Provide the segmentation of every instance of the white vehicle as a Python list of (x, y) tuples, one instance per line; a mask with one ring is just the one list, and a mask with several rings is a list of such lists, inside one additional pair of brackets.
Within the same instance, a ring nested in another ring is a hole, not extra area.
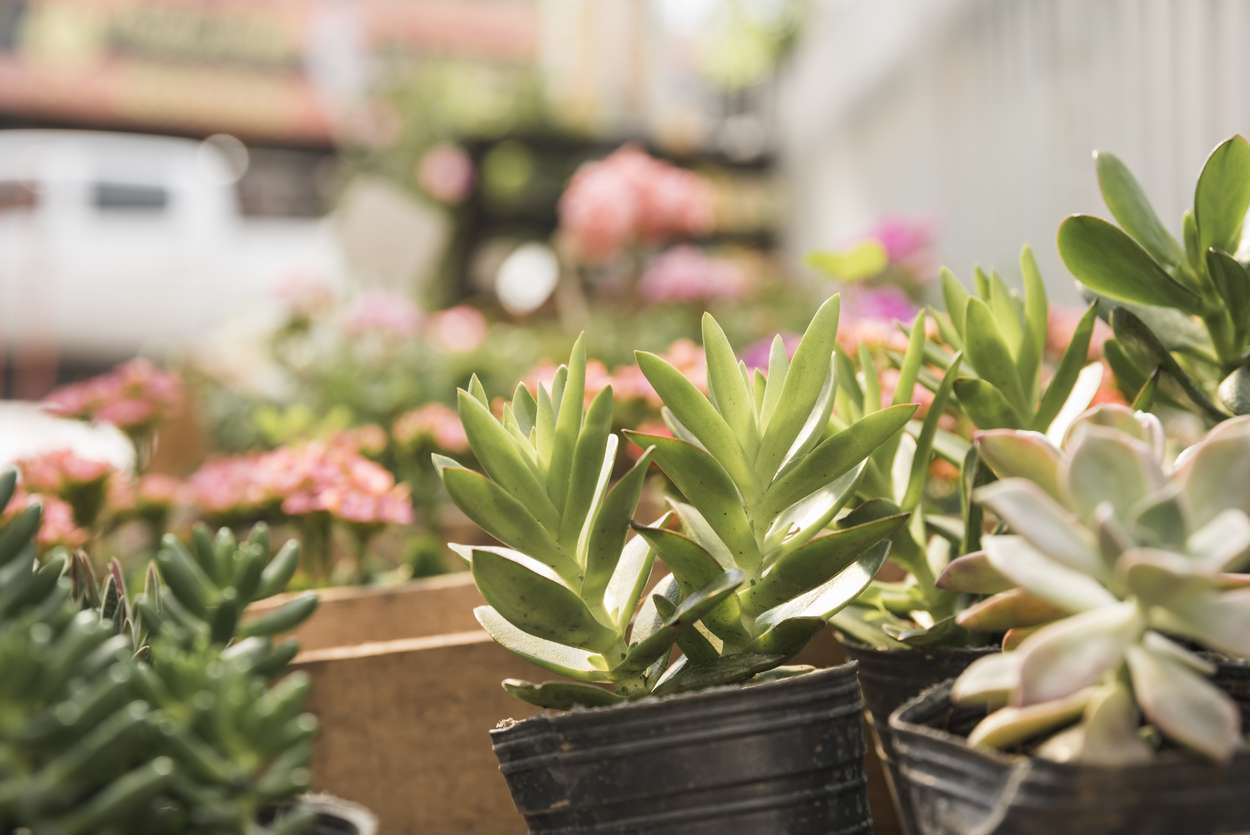
[(238, 144), (104, 132), (0, 130), (0, 340), (10, 345), (49, 348), (71, 358), (107, 360), (140, 352), (159, 355), (184, 348), (204, 333), (251, 306), (271, 302), (278, 283), (296, 274), (339, 285), (346, 270), (330, 220), (280, 217), (251, 218), (240, 213), (236, 182), (246, 164), (246, 151)]

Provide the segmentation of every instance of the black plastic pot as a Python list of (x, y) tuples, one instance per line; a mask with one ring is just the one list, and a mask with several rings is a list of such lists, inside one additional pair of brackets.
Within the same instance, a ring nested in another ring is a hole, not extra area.
[(311, 809), (316, 815), (315, 822), (307, 835), (378, 835), (378, 823), (374, 815), (363, 807), (328, 795), (310, 794), (302, 797), (297, 801), (300, 807)]
[(933, 648), (894, 651), (879, 650), (840, 635), (839, 640), (849, 656), (859, 663), (859, 675), (866, 705), (866, 720), (872, 732), (876, 753), (881, 763), (902, 830), (909, 834), (917, 832), (907, 796), (898, 790), (897, 763), (888, 724), (889, 716), (902, 704), (936, 683), (958, 676), (966, 667), (979, 658), (1000, 651), (996, 646), (973, 648)]
[(759, 685), (721, 688), (605, 708), (540, 716), (493, 729), (492, 743), (515, 803), (533, 833), (681, 833), (685, 835), (846, 834), (871, 832), (863, 768), (862, 699), (853, 663)]
[[(1179, 751), (1162, 752), (1150, 763), (1118, 769), (1057, 763), (1024, 756), (974, 750), (966, 746), (964, 736), (984, 714), (984, 709), (954, 707), (949, 699), (950, 682), (933, 687), (896, 711), (890, 719), (902, 786), (909, 798), (918, 834), (933, 835), (1055, 835), (1059, 833), (1157, 835), (1202, 835), (1250, 831), (1250, 752), (1239, 753), (1226, 766), (1218, 766)], [(1250, 714), (1250, 669), (1245, 664), (1223, 664), (1216, 680), (1238, 700), (1244, 717)]]

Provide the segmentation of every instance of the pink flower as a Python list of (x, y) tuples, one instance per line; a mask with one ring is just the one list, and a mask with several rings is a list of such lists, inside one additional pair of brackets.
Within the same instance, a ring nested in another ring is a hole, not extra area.
[(842, 310), (843, 321), (870, 319), (911, 322), (919, 308), (903, 290), (895, 286), (882, 286), (861, 289), (846, 293)]
[(73, 489), (106, 480), (113, 471), (112, 466), (106, 462), (82, 458), (69, 449), (60, 449), (19, 460), (17, 466), (22, 476), (22, 485), (29, 491), (36, 493), (61, 496)]
[(385, 337), (406, 338), (414, 336), (418, 332), (422, 319), (421, 311), (409, 298), (398, 294), (381, 291), (370, 291), (360, 295), (354, 300), (345, 313), (344, 327), (349, 335), (360, 336), (376, 333)]
[(639, 243), (656, 243), (666, 239), (704, 234), (712, 227), (714, 220), (714, 197), (708, 184), (695, 174), (651, 157), (636, 147), (626, 146), (601, 160), (584, 163), (574, 174), (559, 202), (560, 230), (575, 256), (589, 262), (603, 262), (616, 256), (628, 246)]
[(183, 483), (172, 476), (160, 474), (147, 474), (136, 479), (116, 478), (110, 483), (108, 503), (113, 512), (124, 514), (156, 510), (168, 511), (178, 504), (183, 496)]
[(468, 448), (467, 438), (456, 411), (442, 403), (430, 403), (408, 412), (398, 418), (393, 427), (393, 432), (396, 442), (408, 449), (429, 441), (436, 449), (453, 453), (465, 452)]
[(177, 375), (162, 371), (145, 358), (136, 358), (118, 366), (108, 373), (77, 383), (66, 385), (51, 392), (45, 400), (45, 408), (61, 416), (108, 422), (127, 432), (150, 427), (178, 407), (182, 398), (182, 383)]
[(427, 150), (422, 156), (417, 165), (417, 181), (423, 191), (434, 199), (447, 204), (458, 204), (467, 197), (472, 186), (474, 178), (474, 167), (471, 159), (463, 149), (449, 143), (440, 143)]
[(477, 309), (469, 305), (459, 305), (433, 314), (426, 321), (427, 334), (432, 343), (441, 350), (452, 353), (466, 353), (478, 349), (486, 340), (488, 328), (485, 316)]
[[(741, 358), (749, 369), (758, 369), (767, 371), (774, 338), (765, 338), (756, 341), (742, 351)], [(788, 333), (781, 335), (788, 356), (792, 357), (800, 341), (800, 335)]]
[(649, 303), (675, 302), (702, 302), (740, 298), (748, 286), (747, 276), (738, 263), (726, 258), (711, 257), (698, 247), (683, 245), (669, 250), (653, 260), (641, 277), (639, 284), (639, 295)]
[(275, 290), (275, 295), (288, 309), (292, 315), (301, 318), (310, 318), (331, 308), (336, 300), (336, 294), (333, 288), (325, 281), (306, 274), (291, 274), (282, 279)]
[(929, 224), (899, 217), (885, 217), (869, 232), (869, 237), (878, 241), (884, 249), (890, 264), (905, 264), (926, 256), (933, 244), (933, 231)]
[(332, 444), (343, 446), (362, 455), (372, 458), (378, 457), (385, 451), (388, 441), (386, 431), (380, 426), (376, 424), (365, 424), (338, 432), (331, 440)]

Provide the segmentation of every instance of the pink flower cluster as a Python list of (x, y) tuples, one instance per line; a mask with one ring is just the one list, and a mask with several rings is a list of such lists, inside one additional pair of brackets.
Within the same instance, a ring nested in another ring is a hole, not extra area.
[(275, 289), (275, 295), (294, 317), (304, 319), (311, 318), (327, 311), (335, 304), (337, 297), (333, 288), (325, 281), (304, 273), (292, 273), (281, 280)]
[[(662, 405), (662, 401), (636, 364), (627, 364), (610, 371), (599, 360), (588, 360), (586, 371), (585, 399), (588, 403), (608, 385), (612, 385), (614, 398), (621, 402), (640, 401), (657, 408)], [(702, 349), (690, 339), (679, 339), (671, 344), (663, 356), (703, 392), (708, 390), (706, 361)], [(524, 381), (532, 393), (539, 383), (550, 388), (557, 369), (554, 365), (544, 364), (531, 371)]]
[(426, 321), (426, 332), (429, 339), (434, 346), (448, 353), (466, 353), (478, 349), (486, 340), (489, 325), (484, 315), (476, 308), (470, 305), (463, 304), (430, 314)]
[(413, 515), (406, 485), (399, 485), (385, 468), (342, 445), (315, 442), (266, 452), (218, 459), (203, 466), (190, 479), (191, 500), (206, 515), (220, 517), (248, 517), (280, 513), (291, 517), (323, 512), (343, 522), (360, 525), (411, 524)]
[(425, 193), (439, 202), (450, 204), (460, 203), (467, 197), (473, 184), (475, 175), (473, 163), (468, 154), (461, 147), (448, 143), (439, 143), (428, 149), (417, 162), (416, 175), (418, 184)]
[(42, 505), (40, 527), (36, 535), (36, 544), (42, 549), (61, 547), (72, 549), (82, 547), (89, 538), (87, 532), (75, 524), (72, 507), (65, 501), (52, 495), (33, 494), (19, 487), (7, 506), (0, 515), (0, 519), (5, 522), (34, 503)]
[(614, 258), (629, 246), (640, 243), (656, 243), (668, 239), (705, 233), (712, 227), (714, 220), (714, 196), (709, 185), (694, 173), (654, 158), (637, 148), (626, 145), (604, 159), (585, 163), (575, 172), (559, 202), (560, 231), (576, 257), (588, 262), (603, 262)]
[(696, 246), (681, 245), (668, 250), (654, 259), (644, 272), (639, 282), (638, 291), (643, 300), (650, 303), (683, 302), (704, 302), (741, 298), (748, 287), (748, 277), (742, 265), (729, 258), (711, 256)]
[(868, 237), (877, 241), (885, 251), (890, 266), (902, 268), (912, 275), (913, 279), (922, 279), (931, 276), (933, 271), (931, 261), (934, 239), (933, 229), (929, 223), (898, 217), (885, 217), (870, 232)]
[(108, 502), (110, 508), (114, 513), (127, 514), (152, 510), (169, 511), (181, 502), (185, 492), (183, 483), (172, 476), (161, 474), (147, 474), (134, 479), (116, 478), (110, 483)]
[(411, 449), (428, 442), (443, 452), (457, 453), (468, 451), (468, 443), (466, 434), (455, 410), (441, 403), (430, 403), (405, 413), (395, 420), (392, 431), (396, 441), (400, 446)]
[(97, 483), (103, 483), (114, 471), (112, 466), (106, 462), (84, 458), (68, 449), (60, 449), (18, 460), (17, 466), (22, 476), (22, 484), (25, 489), (34, 493), (57, 496), (62, 496), (74, 489)]
[(343, 327), (350, 336), (365, 336), (371, 334), (378, 334), (385, 337), (406, 338), (416, 335), (422, 322), (422, 313), (415, 303), (401, 294), (383, 291), (368, 291), (355, 298), (344, 313)]
[(147, 428), (170, 413), (181, 403), (183, 386), (178, 375), (163, 371), (146, 359), (136, 358), (120, 365), (108, 373), (77, 383), (66, 385), (51, 392), (45, 400), (47, 410), (62, 416), (101, 421), (113, 424), (125, 431)]

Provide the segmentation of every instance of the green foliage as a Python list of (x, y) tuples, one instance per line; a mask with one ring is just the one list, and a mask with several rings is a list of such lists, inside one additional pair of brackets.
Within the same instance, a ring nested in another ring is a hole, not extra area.
[[(237, 633), (218, 616), (216, 633), (208, 622), (173, 614), (180, 598), (151, 571), (141, 599), (129, 601), (119, 568), (113, 564), (103, 584), (96, 584), (88, 559), (55, 554), (39, 566), (32, 543), (40, 512), (35, 506), (0, 526), (0, 565), (5, 591), (0, 596), (0, 664), (6, 672), (0, 681), (0, 829), (66, 835), (128, 835), (132, 833), (236, 833), (286, 835), (303, 831), (311, 817), (296, 810), (267, 827), (257, 823), (260, 811), (284, 804), (307, 787), (311, 737), (316, 721), (302, 711), (309, 682), (299, 673), (271, 685), (266, 680), (288, 660), (258, 636), (234, 642)], [(229, 589), (240, 600), (253, 600), (257, 590), (247, 591), (246, 547), (225, 547), (226, 539), (219, 536), (221, 565), (232, 580), (190, 591), (210, 615), (221, 608), (209, 608)], [(14, 473), (0, 474), (0, 510), (12, 495)], [(260, 549), (265, 533), (256, 531), (247, 543)], [(271, 574), (272, 592), (286, 583)]]
[(974, 631), (1007, 632), (1004, 654), (979, 660), (958, 679), (953, 694), (957, 701), (985, 703), (996, 709), (969, 735), (972, 745), (999, 749), (1028, 742), (1043, 757), (1113, 766), (1150, 757), (1155, 734), (1216, 760), (1226, 760), (1241, 743), (1240, 713), (1232, 699), (1206, 680), (1214, 666), (1192, 646), (1239, 658), (1250, 658), (1250, 575), (1242, 573), (1250, 559), (1250, 492), (1243, 475), (1250, 462), (1250, 417), (1227, 420), (1173, 462), (1165, 459), (1163, 429), (1156, 417), (1124, 407), (1102, 405), (1079, 418), (1059, 447), (1037, 433), (1007, 429), (981, 433), (975, 446), (1001, 480), (978, 489), (975, 495), (1014, 533), (985, 538), (983, 549), (950, 562), (939, 584), (955, 592), (989, 596), (958, 614), (959, 625)]
[[(459, 394), (460, 415), (484, 476), (441, 457), (436, 461), (449, 493), (471, 519), (506, 547), (453, 546), (468, 562), (488, 605), (475, 611), (480, 623), (501, 645), (574, 683), (505, 682), (508, 692), (542, 706), (603, 705), (625, 699), (747, 680), (791, 658), (826, 621), (862, 591), (887, 556), (889, 537), (907, 518), (896, 511), (860, 521), (844, 511), (859, 499), (857, 490), (871, 454), (898, 434), (915, 408), (905, 404), (835, 429), (829, 424), (836, 389), (833, 358), (838, 315), (836, 296), (818, 310), (791, 360), (778, 341), (767, 376), (741, 365), (717, 321), (705, 315), (703, 331), (711, 394), (706, 396), (661, 357), (640, 352), (636, 361), (665, 404), (663, 414), (675, 437), (629, 433), (644, 452), (617, 483), (611, 484), (619, 441), (610, 431), (611, 389), (584, 406), (585, 351), (580, 338), (549, 390), (541, 386), (534, 397), (521, 388), (497, 420), (474, 385)], [(652, 459), (680, 494), (670, 499), (670, 512), (646, 526), (632, 521)], [(669, 571), (649, 596), (642, 593), (657, 555)]]
[(1105, 203), (1119, 226), (1089, 215), (1074, 215), (1063, 222), (1058, 235), (1059, 251), (1069, 269), (1091, 293), (1099, 296), (1116, 337), (1105, 349), (1119, 386), (1130, 401), (1148, 403), (1154, 399), (1186, 405), (1213, 421), (1250, 411), (1250, 401), (1244, 394), (1247, 358), (1250, 354), (1250, 277), (1236, 255), (1250, 198), (1250, 142), (1236, 135), (1218, 146), (1207, 159), (1195, 188), (1193, 207), (1183, 218), (1183, 244), (1166, 231), (1133, 175), (1121, 161), (1105, 151), (1094, 154), (1099, 183)]

